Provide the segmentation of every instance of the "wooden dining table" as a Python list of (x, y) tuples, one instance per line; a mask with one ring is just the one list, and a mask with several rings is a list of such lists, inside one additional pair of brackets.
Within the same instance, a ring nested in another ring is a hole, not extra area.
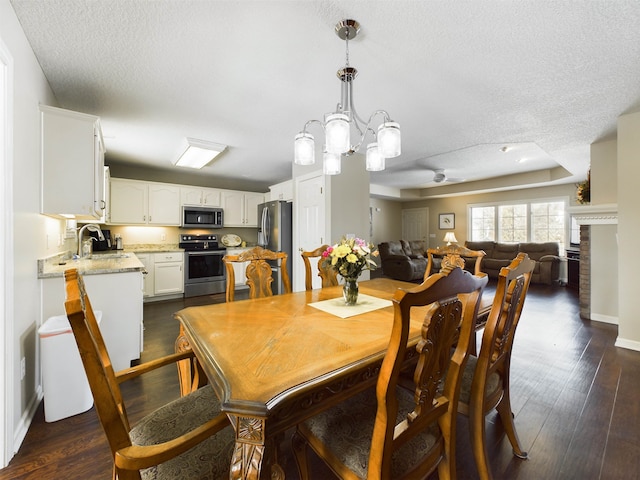
[[(175, 314), (196, 356), (221, 402), (221, 408), (228, 416), (235, 431), (236, 441), (230, 472), (231, 479), (262, 478), (284, 478), (285, 474), (278, 462), (278, 444), (286, 431), (300, 422), (374, 384), (389, 341), (393, 318), (392, 296), (398, 288), (414, 289), (415, 284), (384, 278), (359, 282), (359, 306), (343, 307), (341, 286), (256, 299), (185, 308)], [(410, 344), (417, 344), (427, 306), (414, 312), (410, 327)], [(415, 354), (415, 349), (409, 349), (408, 365)]]

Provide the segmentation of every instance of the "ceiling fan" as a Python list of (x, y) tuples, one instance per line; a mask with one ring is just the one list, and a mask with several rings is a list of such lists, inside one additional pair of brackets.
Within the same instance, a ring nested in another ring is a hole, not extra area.
[(461, 182), (465, 180), (464, 178), (450, 177), (447, 176), (444, 169), (433, 169), (432, 171), (434, 172), (433, 181), (435, 183), (456, 182)]

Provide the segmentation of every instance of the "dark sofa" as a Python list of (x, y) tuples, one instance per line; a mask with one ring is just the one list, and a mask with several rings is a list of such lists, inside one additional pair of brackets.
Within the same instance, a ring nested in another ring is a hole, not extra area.
[(427, 266), (426, 249), (426, 242), (420, 241), (410, 241), (401, 240), (380, 243), (378, 247), (383, 274), (388, 277), (399, 280), (408, 281), (422, 280)]
[(502, 243), (490, 241), (466, 241), (465, 246), (472, 250), (484, 250), (486, 254), (481, 263), (481, 270), (486, 273), (493, 279), (497, 279), (501, 268), (509, 265), (519, 252), (525, 252), (536, 264), (531, 279), (531, 283), (541, 283), (550, 285), (559, 281), (559, 269), (560, 259), (558, 242), (547, 242), (537, 243), (533, 242), (513, 243)]

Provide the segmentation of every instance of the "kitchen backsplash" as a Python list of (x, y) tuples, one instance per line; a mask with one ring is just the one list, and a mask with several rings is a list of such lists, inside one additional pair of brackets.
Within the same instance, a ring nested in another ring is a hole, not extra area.
[(255, 244), (257, 241), (257, 228), (226, 228), (211, 230), (189, 229), (182, 229), (177, 227), (133, 226), (124, 226), (108, 225), (103, 228), (110, 229), (112, 237), (118, 234), (123, 238), (123, 243), (125, 249), (132, 245), (147, 244), (157, 244), (162, 245), (179, 244), (179, 234), (192, 233), (207, 233), (217, 235), (220, 240), (224, 234), (233, 234), (237, 235), (248, 244)]

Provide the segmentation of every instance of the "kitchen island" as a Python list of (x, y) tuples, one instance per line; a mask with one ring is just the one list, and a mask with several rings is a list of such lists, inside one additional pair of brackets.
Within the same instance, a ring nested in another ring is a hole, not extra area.
[(144, 266), (133, 252), (110, 253), (104, 254), (94, 254), (92, 258), (74, 259), (68, 254), (61, 254), (38, 261), (38, 277), (41, 283), (42, 299), (42, 313), (40, 325), (52, 316), (64, 315), (65, 292), (63, 275), (65, 270), (75, 267), (83, 275), (86, 289), (94, 310), (103, 311), (102, 321), (100, 327), (115, 370), (126, 368), (139, 359), (143, 346), (143, 299), (142, 295)]

